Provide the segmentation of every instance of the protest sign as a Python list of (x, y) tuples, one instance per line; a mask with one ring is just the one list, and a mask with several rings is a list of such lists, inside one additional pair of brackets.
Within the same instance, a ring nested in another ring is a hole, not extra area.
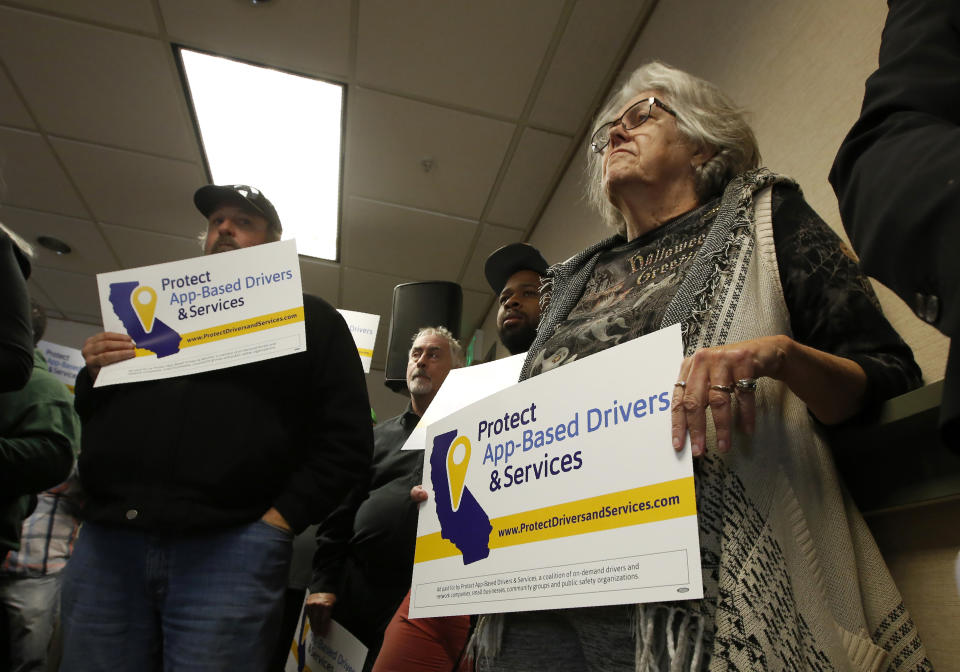
[(367, 653), (367, 647), (337, 622), (331, 619), (327, 635), (320, 635), (312, 631), (305, 610), (301, 608), (299, 624), (283, 672), (362, 672)]
[(413, 618), (699, 598), (703, 596), (690, 441), (679, 454), (672, 448), (671, 407), (674, 384), (683, 357), (679, 326), (673, 326), (555, 369), (475, 403), (436, 422), (428, 427), (423, 479), (431, 499), (421, 506), (409, 611)]
[(358, 351), (365, 373), (369, 373), (371, 365), (380, 316), (360, 312), (338, 309), (338, 311), (344, 318), (357, 346)]
[(129, 334), (137, 346), (136, 358), (103, 367), (94, 384), (99, 386), (172, 377), (219, 369), (301, 352), (306, 349), (300, 271), (295, 242), (291, 240), (266, 244), (179, 261), (97, 275), (104, 330)]
[(77, 349), (53, 343), (42, 339), (37, 345), (47, 362), (49, 372), (66, 385), (70, 391), (74, 391), (75, 381), (80, 369), (84, 367), (85, 363), (81, 351)]

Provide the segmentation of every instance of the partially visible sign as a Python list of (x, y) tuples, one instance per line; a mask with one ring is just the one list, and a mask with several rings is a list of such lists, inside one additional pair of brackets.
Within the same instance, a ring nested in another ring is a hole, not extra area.
[(337, 310), (345, 319), (356, 344), (363, 366), (365, 373), (369, 373), (371, 365), (374, 348), (380, 317), (377, 315), (340, 309)]
[(368, 649), (357, 638), (335, 621), (331, 620), (327, 636), (322, 636), (312, 632), (305, 611), (302, 607), (296, 635), (291, 644), (290, 652), (283, 672), (362, 672)]
[(426, 442), (428, 426), (433, 423), (477, 401), (516, 384), (525, 358), (525, 354), (519, 354), (510, 357), (483, 364), (451, 370), (418, 424), (403, 445), (402, 450), (424, 450)]
[(79, 371), (85, 364), (80, 350), (42, 340), (37, 345), (47, 362), (50, 373), (67, 386), (69, 390), (73, 393), (76, 378)]

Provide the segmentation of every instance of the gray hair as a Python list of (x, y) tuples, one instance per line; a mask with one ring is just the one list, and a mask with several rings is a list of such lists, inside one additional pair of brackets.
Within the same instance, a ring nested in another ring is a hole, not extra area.
[[(596, 118), (592, 128), (596, 128), (612, 119), (626, 103), (643, 91), (655, 91), (676, 113), (676, 123), (681, 134), (696, 145), (715, 149), (717, 154), (697, 168), (695, 189), (700, 204), (722, 193), (727, 183), (739, 174), (759, 166), (760, 154), (757, 141), (741, 110), (716, 86), (702, 79), (658, 61), (653, 61), (636, 69), (622, 88), (611, 97)], [(587, 172), (587, 199), (599, 212), (605, 223), (625, 233), (625, 222), (619, 211), (610, 203), (603, 184), (602, 153), (595, 153), (588, 147)]]
[(448, 329), (442, 326), (428, 326), (419, 329), (412, 339), (411, 344), (422, 336), (428, 336), (433, 335), (441, 337), (446, 340), (449, 346), (453, 364), (452, 368), (460, 368), (465, 366), (465, 354), (463, 348), (459, 342)]

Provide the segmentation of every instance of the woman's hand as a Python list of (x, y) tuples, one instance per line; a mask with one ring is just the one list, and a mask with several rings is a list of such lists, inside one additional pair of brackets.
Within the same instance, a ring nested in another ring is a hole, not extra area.
[(853, 361), (805, 346), (784, 335), (776, 335), (700, 350), (683, 361), (674, 392), (672, 411), (672, 436), (674, 448), (679, 451), (683, 445), (685, 434), (689, 431), (693, 456), (702, 455), (705, 449), (706, 425), (706, 408), (710, 407), (716, 432), (718, 451), (729, 451), (734, 415), (733, 398), (736, 394), (740, 428), (747, 433), (753, 433), (756, 415), (753, 381), (764, 376), (784, 381), (818, 419), (826, 424), (836, 424), (853, 416), (860, 410), (866, 383), (866, 376), (862, 368)]
[(786, 336), (771, 336), (733, 344), (700, 350), (684, 360), (678, 378), (685, 385), (675, 385), (672, 410), (672, 425), (673, 445), (678, 450), (682, 447), (685, 434), (689, 432), (694, 457), (701, 455), (705, 448), (706, 422), (706, 408), (710, 406), (716, 431), (718, 451), (725, 452), (729, 449), (733, 414), (732, 398), (734, 393), (737, 397), (741, 430), (752, 434), (755, 420), (754, 391), (736, 387), (736, 381), (751, 381), (763, 376), (777, 377), (786, 356)]

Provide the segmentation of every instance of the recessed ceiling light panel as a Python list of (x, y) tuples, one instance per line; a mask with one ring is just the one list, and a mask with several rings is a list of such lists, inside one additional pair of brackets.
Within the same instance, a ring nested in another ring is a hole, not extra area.
[(260, 189), (276, 207), (284, 229), (283, 239), (296, 238), (299, 254), (336, 261), (338, 237), (343, 96), (344, 86), (185, 49), (179, 49), (212, 178), (216, 184), (247, 184)]

